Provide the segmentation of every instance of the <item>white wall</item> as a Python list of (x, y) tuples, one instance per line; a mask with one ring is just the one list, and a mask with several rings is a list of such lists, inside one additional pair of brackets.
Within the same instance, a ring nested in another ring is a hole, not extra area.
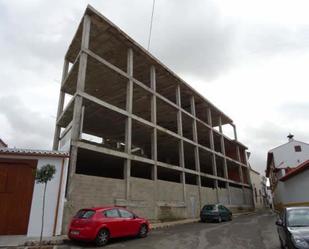
[[(293, 140), (289, 142), (270, 151), (271, 152), (273, 152), (274, 157), (274, 161), (275, 167), (279, 167), (282, 168), (286, 167), (290, 167), (292, 168), (297, 166), (303, 162), (309, 159), (309, 146), (308, 144)], [(302, 150), (301, 152), (295, 152), (294, 147), (298, 145), (300, 145)]]
[[(263, 193), (262, 179), (261, 175), (251, 170), (250, 171), (250, 176), (252, 185), (252, 189), (253, 193), (252, 192), (254, 203), (255, 208), (260, 209), (264, 207), (263, 202), (263, 198), (261, 194), (262, 193)], [(257, 197), (255, 194), (255, 188), (256, 190)]]
[[(56, 235), (61, 235), (61, 227), (63, 211), (64, 201), (65, 188), (67, 176), (67, 167), (68, 159), (57, 158), (53, 157), (46, 157), (44, 158), (39, 158), (37, 168), (41, 168), (43, 165), (50, 164), (55, 165), (56, 169), (56, 172), (53, 179), (47, 184), (46, 195), (45, 210), (44, 229), (43, 236), (52, 236), (54, 227), (56, 210), (58, 194), (60, 182), (61, 172), (63, 160), (64, 160), (64, 169), (62, 181), (62, 187), (57, 220), (57, 224)], [(27, 236), (31, 237), (35, 237), (40, 235), (43, 198), (44, 184), (35, 183), (29, 220)]]
[(275, 200), (276, 204), (277, 204), (281, 203), (285, 205), (289, 204), (298, 203), (309, 202), (309, 170), (307, 170), (289, 179), (284, 182), (279, 181), (277, 187), (275, 191)]

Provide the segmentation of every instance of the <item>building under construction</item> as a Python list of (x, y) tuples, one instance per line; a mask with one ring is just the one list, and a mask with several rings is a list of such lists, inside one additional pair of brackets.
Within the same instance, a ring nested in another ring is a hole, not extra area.
[[(198, 217), (201, 206), (207, 203), (215, 203), (220, 202), (232, 208), (250, 208), (252, 204), (252, 196), (246, 154), (246, 147), (237, 140), (236, 127), (231, 119), (187, 84), (147, 51), (92, 7), (88, 6), (65, 57), (53, 149), (70, 150), (70, 158), (64, 224), (79, 208), (92, 206), (113, 205), (125, 206), (142, 216), (155, 220), (186, 218)], [(232, 130), (233, 138), (229, 138), (223, 131), (228, 127)]]

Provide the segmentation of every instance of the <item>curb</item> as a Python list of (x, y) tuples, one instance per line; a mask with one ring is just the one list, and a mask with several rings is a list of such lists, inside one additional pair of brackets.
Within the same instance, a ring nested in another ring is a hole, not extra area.
[(179, 225), (187, 224), (192, 223), (199, 222), (200, 219), (198, 218), (194, 219), (185, 220), (170, 222), (162, 223), (158, 223), (150, 224), (151, 231), (152, 230), (157, 230), (162, 228), (166, 228)]
[[(59, 236), (48, 239), (42, 240), (42, 247), (51, 246), (55, 246), (64, 244), (64, 242), (68, 240), (67, 236), (65, 235), (61, 236)], [(30, 249), (30, 248), (35, 247), (36, 249), (39, 245), (39, 241), (37, 240), (29, 240), (20, 245), (18, 246), (23, 246)], [(60, 238), (57, 238), (58, 237)]]
[(256, 214), (256, 212), (244, 212), (242, 213), (237, 213), (233, 214), (233, 217), (238, 217), (244, 215), (249, 215)]

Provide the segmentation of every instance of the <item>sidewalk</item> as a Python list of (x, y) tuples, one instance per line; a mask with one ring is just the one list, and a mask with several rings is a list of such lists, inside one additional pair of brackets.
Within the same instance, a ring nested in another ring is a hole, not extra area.
[[(18, 236), (0, 236), (0, 248), (18, 247), (25, 246), (37, 246), (39, 242), (39, 238), (33, 238), (25, 236), (20, 235)], [(192, 219), (187, 219), (168, 222), (154, 223), (150, 223), (151, 230), (155, 230), (180, 225), (192, 223), (197, 222), (199, 222), (200, 218), (196, 218)], [(64, 243), (68, 239), (66, 235), (61, 235), (63, 236), (48, 237), (44, 237), (43, 240), (43, 245), (59, 245)], [(254, 214), (256, 212), (243, 212), (241, 213), (233, 214), (233, 217), (238, 217), (238, 216)]]
[[(39, 243), (39, 238), (37, 237), (29, 237), (22, 235), (11, 235), (9, 236), (0, 236), (0, 248), (20, 247), (23, 246), (37, 246)], [(68, 238), (65, 234), (60, 236), (50, 237), (45, 237), (44, 236), (42, 245), (58, 245), (63, 244), (64, 240)]]

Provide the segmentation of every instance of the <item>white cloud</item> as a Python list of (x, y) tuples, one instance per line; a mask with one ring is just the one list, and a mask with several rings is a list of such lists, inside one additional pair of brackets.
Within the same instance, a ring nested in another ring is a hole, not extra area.
[[(151, 50), (156, 56), (232, 118), (237, 123), (239, 139), (247, 145), (252, 153), (252, 166), (263, 172), (267, 150), (285, 141), (288, 132), (293, 132), (297, 139), (309, 141), (306, 128), (309, 124), (309, 119), (305, 112), (309, 104), (307, 97), (309, 79), (307, 70), (309, 58), (309, 17), (308, 13), (309, 2), (304, 0), (258, 0), (198, 0), (193, 2), (182, 0), (165, 1), (157, 0), (156, 5)], [(63, 57), (77, 27), (88, 1), (9, 0), (0, 0), (0, 44), (1, 48), (0, 67), (0, 98), (1, 102), (0, 111), (1, 136), (12, 146), (45, 148), (51, 145)], [(145, 47), (147, 42), (152, 1), (133, 1), (117, 0), (97, 1), (91, 0), (91, 4)]]

